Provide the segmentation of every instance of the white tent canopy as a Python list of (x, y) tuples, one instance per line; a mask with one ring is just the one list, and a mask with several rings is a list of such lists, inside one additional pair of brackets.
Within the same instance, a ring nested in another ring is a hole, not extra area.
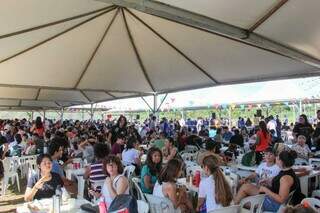
[(316, 0), (301, 1), (297, 0), (284, 1), (274, 0), (234, 0), (230, 1), (218, 0), (165, 0), (161, 1), (139, 0), (11, 0), (1, 0), (0, 5), (0, 70), (2, 74), (0, 81), (0, 106), (61, 107), (105, 101), (128, 97), (134, 97), (157, 93), (164, 93), (220, 85), (248, 82), (319, 75), (320, 60), (320, 25), (317, 21), (320, 17), (320, 1)]

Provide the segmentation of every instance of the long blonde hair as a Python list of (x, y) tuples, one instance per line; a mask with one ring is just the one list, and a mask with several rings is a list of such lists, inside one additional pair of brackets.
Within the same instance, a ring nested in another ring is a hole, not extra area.
[(206, 156), (203, 160), (203, 165), (207, 167), (212, 175), (215, 183), (215, 196), (216, 202), (220, 204), (225, 207), (230, 205), (231, 202), (233, 198), (232, 194), (231, 189), (226, 179), (219, 166), (220, 164), (220, 159), (213, 155), (208, 155), (210, 156)]

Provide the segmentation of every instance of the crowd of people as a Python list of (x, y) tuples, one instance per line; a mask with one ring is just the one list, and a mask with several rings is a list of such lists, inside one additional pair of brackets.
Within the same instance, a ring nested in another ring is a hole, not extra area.
[[(239, 118), (238, 126), (230, 128), (215, 119), (204, 119), (195, 125), (189, 122), (169, 121), (165, 118), (158, 122), (156, 115), (151, 117), (140, 125), (134, 122), (129, 124), (125, 116), (120, 116), (116, 121), (78, 121), (68, 120), (55, 122), (37, 117), (35, 121), (29, 121), (25, 119), (5, 120), (0, 121), (0, 156), (1, 160), (11, 156), (38, 155), (37, 162), (39, 171), (28, 178), (25, 196), (26, 201), (52, 197), (58, 187), (64, 187), (71, 193), (77, 193), (76, 182), (67, 178), (63, 169), (75, 158), (83, 158), (86, 162), (84, 178), (88, 180), (86, 190), (88, 199), (103, 197), (109, 204), (119, 194), (129, 194), (130, 180), (123, 174), (124, 166), (135, 165), (135, 174), (141, 178), (140, 185), (142, 192), (156, 196), (169, 198), (175, 208), (179, 208), (184, 212), (206, 212), (239, 203), (245, 197), (262, 193), (267, 195), (262, 205), (265, 211), (277, 211), (282, 204), (286, 202), (290, 194), (294, 193), (293, 204), (298, 204), (303, 197), (296, 170), (292, 168), (296, 158), (308, 159), (315, 151), (320, 149), (320, 124), (314, 126), (309, 123), (307, 117), (302, 114), (296, 124), (291, 127), (294, 143), (290, 149), (283, 146), (282, 130), (291, 130), (287, 120), (282, 123), (278, 116), (274, 117), (260, 118), (255, 117), (253, 122)], [(196, 161), (202, 167), (205, 177), (200, 181), (197, 204), (193, 205), (192, 201), (189, 197), (186, 189), (176, 184), (177, 178), (185, 176), (185, 166), (180, 153), (188, 144), (199, 147)], [(234, 195), (221, 167), (229, 163), (239, 156), (239, 152), (249, 141), (253, 141), (249, 147), (253, 154), (255, 164), (259, 165), (256, 171), (249, 176), (240, 180), (238, 192)], [(104, 180), (102, 187), (95, 184)], [(142, 157), (146, 153), (146, 160), (142, 163)], [(140, 146), (142, 144), (147, 145), (147, 150)], [(320, 110), (317, 115), (320, 121)], [(223, 145), (228, 148), (222, 151)]]

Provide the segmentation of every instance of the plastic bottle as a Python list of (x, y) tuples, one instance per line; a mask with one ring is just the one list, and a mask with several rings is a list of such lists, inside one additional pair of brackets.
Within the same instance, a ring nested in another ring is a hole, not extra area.
[(62, 194), (61, 187), (59, 184), (56, 189), (55, 194), (53, 197), (53, 212), (56, 213), (60, 213), (61, 199)]
[(46, 154), (47, 154), (48, 150), (47, 142), (46, 141), (44, 142), (43, 153)]
[(99, 202), (99, 213), (107, 213), (107, 205), (103, 196), (101, 196)]
[(199, 187), (200, 181), (201, 179), (200, 175), (200, 171), (198, 169), (195, 174), (195, 184), (193, 184), (197, 187)]

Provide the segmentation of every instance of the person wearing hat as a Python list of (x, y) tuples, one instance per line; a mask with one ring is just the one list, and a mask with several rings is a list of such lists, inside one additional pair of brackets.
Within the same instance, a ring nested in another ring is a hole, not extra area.
[[(251, 196), (259, 194), (259, 185), (270, 185), (273, 177), (277, 176), (281, 170), (277, 164), (275, 163), (276, 157), (272, 149), (273, 148), (267, 148), (264, 152), (264, 157), (265, 161), (260, 164), (256, 170), (256, 171), (247, 177), (240, 180), (240, 184), (242, 184), (234, 200), (235, 204), (239, 204), (242, 199), (248, 196)], [(251, 179), (257, 179), (256, 184), (249, 183)]]

